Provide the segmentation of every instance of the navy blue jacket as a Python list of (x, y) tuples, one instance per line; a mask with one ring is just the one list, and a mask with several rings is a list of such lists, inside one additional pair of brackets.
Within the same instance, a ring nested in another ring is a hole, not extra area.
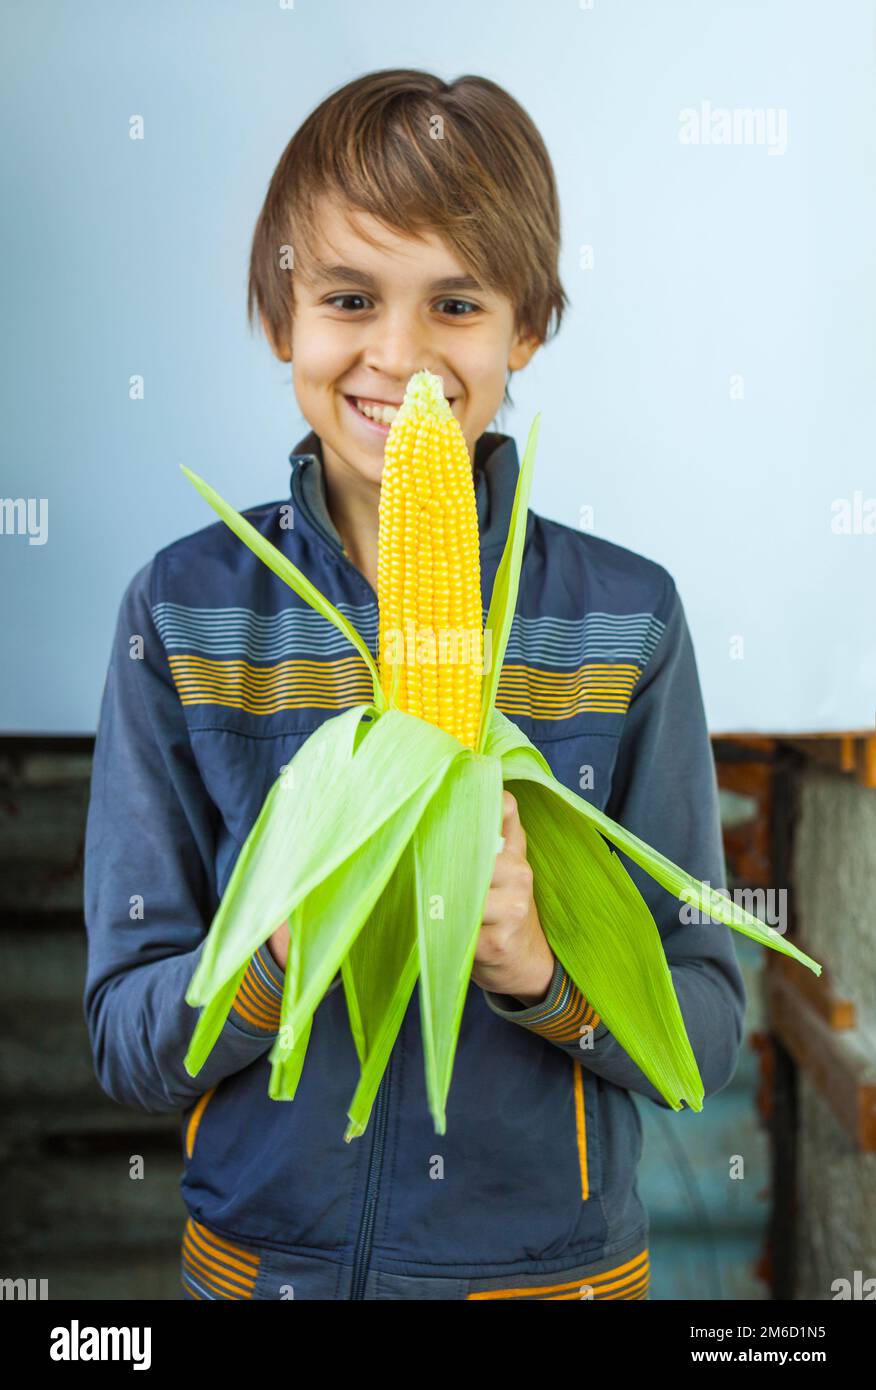
[[(469, 985), (443, 1136), (436, 1136), (426, 1104), (417, 997), (412, 1000), (364, 1137), (347, 1144), (342, 1135), (359, 1071), (342, 989), (334, 985), (318, 1009), (297, 1097), (289, 1104), (268, 1099), (269, 1051), (277, 1031), (284, 974), (265, 946), (255, 954), (215, 1049), (195, 1079), (182, 1065), (197, 1017), (184, 998), (209, 926), (242, 845), (274, 780), (321, 721), (371, 696), (370, 679), (358, 654), (218, 521), (164, 548), (133, 577), (123, 597), (101, 704), (86, 837), (85, 908), (89, 953), (84, 1005), (99, 1082), (116, 1101), (155, 1114), (181, 1110), (186, 1222), (181, 1273), (185, 1296), (195, 1298), (645, 1298), (648, 1286), (648, 1217), (635, 1187), (642, 1128), (630, 1091), (666, 1104), (558, 966), (547, 998), (531, 1009)], [(690, 633), (673, 579), (664, 567), (620, 546), (529, 511), (518, 602), (496, 703), (543, 752), (557, 778), (713, 888), (726, 883), (715, 771)], [(657, 922), (707, 1097), (728, 1083), (737, 1061), (746, 998), (728, 927), (685, 924), (679, 902), (624, 857)], [(326, 506), (320, 440), (310, 433), (292, 455), (291, 496), (244, 513), (350, 618), (376, 657), (378, 613), (375, 591), (347, 557)], [(506, 538), (519, 467), (513, 438), (486, 432), (474, 453), (484, 616)]]

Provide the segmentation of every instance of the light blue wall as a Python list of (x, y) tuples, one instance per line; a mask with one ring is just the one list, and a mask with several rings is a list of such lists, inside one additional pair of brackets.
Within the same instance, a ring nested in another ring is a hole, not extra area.
[[(498, 422), (522, 443), (534, 411), (544, 412), (533, 506), (569, 526), (593, 506), (595, 532), (661, 561), (675, 576), (693, 629), (711, 729), (781, 732), (872, 728), (876, 701), (876, 534), (833, 532), (833, 501), (876, 498), (874, 451), (874, 155), (874, 15), (870, 0), (828, 6), (809, 0), (629, 0), (580, 8), (575, 0), (446, 0), (438, 7), (397, 0), (298, 0), (292, 9), (267, 0), (174, 0), (66, 5), (23, 0), (4, 6), (2, 116), (4, 346), (0, 496), (49, 499), (49, 542), (31, 546), (24, 535), (0, 535), (6, 665), (0, 729), (85, 732), (94, 729), (118, 601), (131, 575), (163, 545), (214, 520), (177, 468), (187, 462), (240, 508), (286, 495), (288, 452), (306, 431), (284, 368), (244, 326), (245, 275), (251, 232), (273, 167), (295, 126), (331, 89), (372, 68), (424, 66), (448, 78), (477, 71), (506, 85), (539, 124), (556, 165), (563, 210), (563, 276), (572, 307), (560, 335), (514, 383), (516, 410)], [(787, 148), (682, 144), (679, 111), (710, 106), (786, 111)], [(128, 400), (128, 377), (145, 376), (145, 400)], [(146, 139), (129, 140), (129, 118), (143, 115)], [(731, 399), (731, 376), (744, 378), (744, 399)], [(593, 269), (581, 268), (580, 246), (593, 246)], [(733, 637), (744, 638), (743, 660), (730, 656)]]

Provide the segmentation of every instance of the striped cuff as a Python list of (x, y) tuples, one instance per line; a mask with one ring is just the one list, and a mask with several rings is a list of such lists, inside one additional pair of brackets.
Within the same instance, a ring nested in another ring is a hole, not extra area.
[(526, 1027), (553, 1042), (563, 1045), (578, 1043), (587, 1029), (597, 1030), (593, 1037), (602, 1036), (608, 1031), (599, 1016), (567, 974), (561, 963), (557, 960), (551, 985), (544, 1000), (529, 1007), (523, 1007), (512, 997), (484, 992), (489, 1007), (500, 1016)]
[(285, 976), (281, 966), (274, 960), (266, 942), (254, 953), (236, 994), (230, 1015), (236, 1025), (246, 1032), (258, 1034), (267, 1033), (275, 1034), (279, 1031), (281, 1004)]

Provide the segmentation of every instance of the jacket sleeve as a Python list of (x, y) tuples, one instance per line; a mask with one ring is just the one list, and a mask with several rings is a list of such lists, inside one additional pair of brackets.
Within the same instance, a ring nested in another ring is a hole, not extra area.
[[(623, 727), (606, 813), (694, 876), (726, 892), (726, 876), (715, 766), (706, 721), (695, 656), (683, 607), (672, 577), (666, 572), (665, 627), (636, 688)], [(690, 921), (692, 911), (621, 853), (621, 859), (646, 901), (657, 924), (706, 1097), (725, 1086), (735, 1071), (741, 1039), (746, 997), (729, 927), (706, 918)], [(638, 1092), (668, 1109), (667, 1103), (616, 1040), (558, 963), (546, 999), (526, 1009), (511, 997), (486, 994), (488, 1006), (510, 1021), (531, 1029), (612, 1084)]]
[(121, 602), (101, 704), (94, 755), (85, 841), (84, 886), (88, 952), (84, 1007), (98, 1081), (114, 1100), (155, 1114), (185, 1107), (218, 1082), (264, 1056), (278, 1031), (283, 974), (265, 945), (253, 956), (228, 1019), (209, 1057), (195, 1078), (182, 1065), (200, 1012), (184, 1000), (218, 902), (215, 874), (215, 846), (220, 814), (207, 793), (192, 752), (184, 712), (152, 614), (151, 591), (154, 559), (133, 577)]

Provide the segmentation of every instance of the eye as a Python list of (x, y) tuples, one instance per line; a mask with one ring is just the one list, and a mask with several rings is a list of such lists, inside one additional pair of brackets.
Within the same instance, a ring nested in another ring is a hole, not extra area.
[(340, 301), (358, 300), (363, 301), (365, 297), (359, 294), (350, 293), (348, 294), (336, 295), (324, 301), (327, 304), (334, 306)]
[[(460, 299), (446, 299), (438, 302), (441, 304), (450, 304), (466, 306), (475, 312), (479, 312), (479, 306), (469, 301), (465, 301)], [(449, 316), (458, 317), (469, 316), (465, 314), (454, 313)]]

